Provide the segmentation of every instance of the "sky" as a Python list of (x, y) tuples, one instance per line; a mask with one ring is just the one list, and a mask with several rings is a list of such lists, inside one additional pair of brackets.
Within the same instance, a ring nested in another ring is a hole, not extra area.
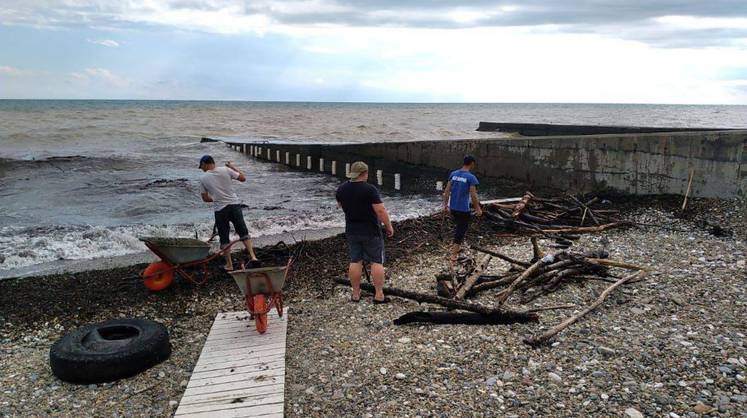
[(416, 0), (126, 0), (0, 0), (0, 98), (65, 99), (158, 99), (411, 102), (499, 102), (747, 104), (747, 0), (516, 0), (512, 1)]

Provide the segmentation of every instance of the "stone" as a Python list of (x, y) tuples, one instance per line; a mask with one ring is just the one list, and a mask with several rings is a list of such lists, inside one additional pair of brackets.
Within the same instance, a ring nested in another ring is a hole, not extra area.
[(596, 370), (592, 372), (592, 377), (597, 378), (604, 378), (606, 375), (606, 371)]
[(402, 337), (398, 339), (398, 342), (403, 344), (407, 344), (411, 342), (412, 341), (411, 338), (407, 337)]
[(705, 414), (713, 410), (714, 408), (705, 404), (701, 402), (698, 402), (693, 409), (693, 411), (699, 414)]
[(344, 392), (340, 389), (338, 389), (333, 392), (332, 399), (342, 399), (344, 396)]
[(163, 372), (159, 372), (158, 375), (159, 378), (165, 378), (166, 376), (164, 372), (162, 371)]
[(503, 372), (502, 379), (504, 381), (511, 381), (515, 376), (515, 374), (510, 371), (507, 370)]
[(188, 383), (188, 381), (187, 380), (183, 380), (180, 382), (180, 386), (183, 387), (187, 387)]
[(385, 375), (387, 374), (387, 369), (385, 367), (381, 367), (379, 371), (380, 371), (380, 374)]
[(626, 417), (631, 418), (644, 418), (643, 414), (641, 412), (634, 408), (627, 408), (624, 412)]
[(602, 355), (607, 357), (612, 356), (616, 354), (616, 352), (614, 349), (602, 346), (598, 346), (600, 347), (597, 347), (597, 352)]
[(488, 386), (492, 386), (496, 384), (497, 383), (497, 379), (494, 375), (493, 377), (488, 377), (490, 378), (486, 379), (486, 383)]
[(732, 368), (726, 365), (721, 365), (723, 366), (719, 366), (718, 370), (722, 373), (726, 374), (727, 375), (731, 375), (735, 374), (735, 370)]
[(176, 407), (178, 404), (178, 402), (174, 400), (170, 400), (169, 402), (169, 406), (172, 408)]
[(553, 383), (557, 384), (561, 384), (562, 382), (562, 377), (557, 374), (553, 372), (549, 372), (551, 373), (548, 373), (548, 376)]
[(407, 376), (403, 373), (397, 373), (395, 376), (396, 379), (400, 380), (404, 380), (406, 377)]

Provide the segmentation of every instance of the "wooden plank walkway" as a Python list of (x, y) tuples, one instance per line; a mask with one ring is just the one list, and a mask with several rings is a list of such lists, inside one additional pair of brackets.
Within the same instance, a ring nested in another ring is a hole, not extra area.
[(217, 315), (183, 396), (175, 413), (175, 417), (185, 418), (192, 417), (259, 417), (268, 418), (284, 416), (285, 347), (288, 308), (280, 319), (274, 309), (268, 315), (268, 331), (264, 334), (260, 334), (256, 331), (254, 322), (245, 311), (221, 313)]

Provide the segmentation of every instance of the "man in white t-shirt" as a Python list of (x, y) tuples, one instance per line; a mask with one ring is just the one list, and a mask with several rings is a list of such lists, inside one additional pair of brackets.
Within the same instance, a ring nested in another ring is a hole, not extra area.
[[(225, 248), (229, 243), (230, 224), (233, 224), (235, 231), (244, 245), (250, 259), (249, 268), (259, 267), (259, 263), (254, 252), (247, 228), (245, 223), (239, 198), (233, 189), (231, 181), (236, 180), (243, 182), (247, 181), (245, 175), (230, 162), (226, 163), (226, 167), (216, 167), (214, 159), (209, 155), (204, 155), (200, 160), (199, 168), (204, 172), (200, 178), (200, 184), (202, 200), (206, 202), (212, 202), (215, 216), (215, 225), (219, 234), (221, 249)], [(225, 256), (226, 260), (225, 268), (228, 272), (233, 269), (232, 259), (228, 251)]]

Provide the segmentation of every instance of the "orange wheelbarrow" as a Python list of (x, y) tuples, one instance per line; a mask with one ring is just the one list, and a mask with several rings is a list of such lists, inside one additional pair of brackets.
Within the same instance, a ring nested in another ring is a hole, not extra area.
[(293, 263), (293, 259), (289, 258), (288, 263), (284, 266), (267, 267), (236, 270), (229, 272), (240, 289), (245, 300), (247, 310), (250, 314), (250, 318), (255, 320), (256, 329), (261, 335), (267, 331), (267, 315), (273, 307), (277, 310), (278, 315), (282, 317), (283, 313), (283, 304), (282, 289)]

